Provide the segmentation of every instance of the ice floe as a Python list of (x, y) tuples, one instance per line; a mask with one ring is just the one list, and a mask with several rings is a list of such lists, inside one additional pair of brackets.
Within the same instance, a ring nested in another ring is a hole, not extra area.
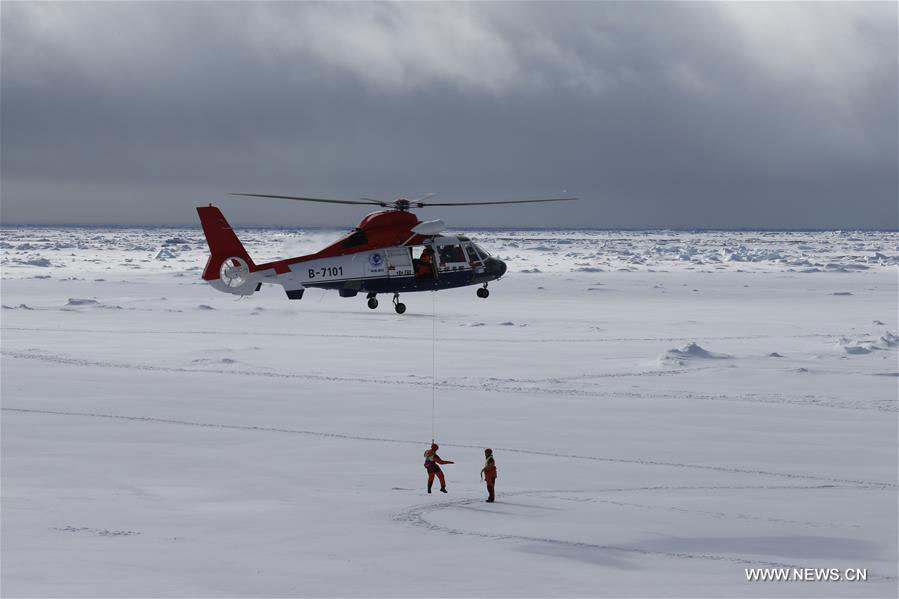
[(42, 257), (32, 257), (34, 258), (18, 259), (13, 260), (13, 262), (22, 265), (28, 266), (45, 267), (49, 267), (54, 266), (49, 259)]
[(658, 358), (659, 363), (672, 363), (684, 365), (693, 360), (719, 360), (733, 358), (729, 354), (713, 352), (707, 350), (695, 342), (692, 342), (680, 348), (669, 349)]
[[(474, 233), (464, 230), (490, 251), (517, 266), (521, 273), (605, 272), (672, 269), (697, 270), (703, 268), (752, 271), (778, 271), (813, 274), (823, 272), (853, 274), (872, 269), (895, 268), (899, 263), (899, 253), (893, 232), (735, 232), (554, 230), (481, 230)], [(161, 271), (169, 262), (184, 263), (184, 270), (202, 268), (207, 256), (207, 246), (198, 227), (98, 228), (84, 227), (2, 227), (2, 264), (15, 267), (81, 268), (86, 259), (105, 265), (123, 263), (136, 270)], [(247, 229), (237, 231), (249, 253), (260, 261), (315, 252), (344, 234), (346, 230), (306, 229)], [(82, 259), (71, 265), (55, 257), (74, 255)]]
[(69, 306), (74, 306), (97, 305), (100, 303), (98, 300), (89, 298), (69, 298), (66, 305)]

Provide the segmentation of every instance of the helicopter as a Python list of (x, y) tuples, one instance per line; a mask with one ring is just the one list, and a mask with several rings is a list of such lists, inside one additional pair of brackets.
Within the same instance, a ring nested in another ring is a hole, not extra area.
[(442, 220), (420, 221), (410, 210), (420, 208), (572, 201), (578, 198), (566, 197), (520, 200), (444, 203), (427, 202), (436, 194), (428, 194), (417, 200), (401, 198), (391, 201), (380, 201), (369, 198), (346, 200), (249, 193), (233, 193), (237, 196), (338, 204), (373, 205), (384, 209), (370, 213), (348, 234), (316, 253), (259, 264), (253, 261), (220, 210), (212, 204), (196, 208), (211, 253), (201, 277), (216, 290), (238, 296), (248, 296), (260, 290), (264, 283), (281, 285), (289, 300), (300, 300), (307, 288), (336, 289), (341, 297), (353, 297), (365, 292), (368, 308), (374, 310), (379, 306), (378, 294), (392, 294), (393, 309), (400, 315), (406, 311), (406, 305), (399, 301), (400, 293), (434, 291), (467, 286), (478, 286), (476, 293), (481, 299), (489, 296), (488, 283), (501, 278), (507, 271), (506, 263), (493, 256), (467, 236), (440, 235), (447, 228)]

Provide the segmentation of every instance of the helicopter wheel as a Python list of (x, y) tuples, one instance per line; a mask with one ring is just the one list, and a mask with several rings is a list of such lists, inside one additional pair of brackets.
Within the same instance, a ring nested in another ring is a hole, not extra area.
[(375, 309), (377, 308), (379, 303), (377, 299), (374, 297), (372, 297), (368, 299), (367, 304), (370, 309)]
[(394, 293), (393, 302), (395, 310), (398, 314), (402, 314), (405, 312), (406, 308), (405, 304), (399, 302), (399, 293)]
[(482, 287), (482, 288), (477, 289), (476, 293), (478, 297), (483, 298), (487, 298), (489, 295), (489, 291), (486, 287)]

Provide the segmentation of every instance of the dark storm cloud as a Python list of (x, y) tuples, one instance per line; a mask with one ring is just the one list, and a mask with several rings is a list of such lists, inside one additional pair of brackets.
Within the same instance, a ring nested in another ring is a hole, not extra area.
[(2, 13), (2, 218), (4, 222), (193, 223), (192, 206), (212, 201), (224, 206), (235, 224), (349, 224), (365, 210), (227, 198), (226, 191), (390, 198), (437, 191), (446, 202), (568, 192), (584, 198), (577, 206), (433, 210), (453, 224), (717, 227), (897, 227), (897, 144), (896, 5), (891, 3), (696, 3), (449, 4), (159, 3), (2, 3)]

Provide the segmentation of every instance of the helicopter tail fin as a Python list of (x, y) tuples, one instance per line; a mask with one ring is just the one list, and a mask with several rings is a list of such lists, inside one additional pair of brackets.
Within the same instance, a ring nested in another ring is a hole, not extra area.
[(211, 254), (202, 276), (205, 281), (219, 278), (219, 273), (222, 263), (229, 258), (239, 258), (244, 260), (252, 271), (255, 265), (244, 247), (219, 209), (210, 205), (203, 207), (198, 207), (197, 210), (208, 246)]

